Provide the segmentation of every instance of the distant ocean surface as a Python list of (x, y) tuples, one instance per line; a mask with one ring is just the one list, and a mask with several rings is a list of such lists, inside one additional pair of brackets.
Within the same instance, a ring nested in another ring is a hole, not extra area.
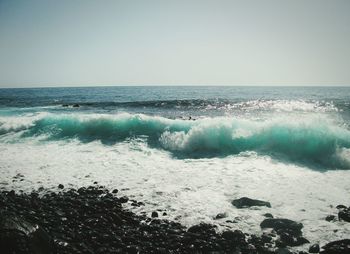
[[(40, 187), (55, 188), (59, 182), (72, 187), (88, 185), (96, 180), (110, 188), (119, 187), (123, 193), (145, 203), (145, 207), (130, 208), (140, 213), (149, 213), (155, 208), (167, 211), (167, 219), (177, 220), (189, 226), (202, 221), (216, 224), (221, 228), (239, 228), (246, 232), (258, 231), (263, 213), (270, 212), (278, 217), (301, 220), (305, 226), (304, 233), (308, 239), (327, 242), (350, 234), (350, 226), (339, 222), (331, 224), (325, 221), (323, 217), (336, 212), (331, 207), (340, 204), (350, 205), (350, 87), (113, 87), (0, 89), (0, 188), (29, 191)], [(236, 209), (231, 205), (230, 200), (244, 196), (271, 201), (272, 208), (244, 211)], [(27, 180), (20, 182), (12, 181), (12, 177), (19, 173), (24, 174)], [(228, 218), (222, 222), (213, 219), (217, 213), (226, 213)]]

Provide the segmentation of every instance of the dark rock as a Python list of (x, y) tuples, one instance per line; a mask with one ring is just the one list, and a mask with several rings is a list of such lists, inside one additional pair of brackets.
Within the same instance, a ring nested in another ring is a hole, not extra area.
[(309, 242), (307, 239), (301, 236), (296, 236), (292, 234), (285, 232), (281, 232), (280, 237), (280, 242), (281, 242), (283, 246), (299, 246)]
[(115, 189), (111, 192), (114, 194), (118, 193), (118, 189)]
[(323, 250), (319, 253), (326, 254), (349, 254), (350, 252), (350, 239), (345, 239), (341, 240), (335, 241), (329, 243), (322, 247)]
[(9, 197), (15, 197), (16, 194), (14, 190), (9, 191), (7, 194)]
[(345, 209), (348, 208), (344, 205), (337, 205), (336, 208), (339, 209)]
[[(35, 226), (36, 232), (45, 232), (40, 239), (40, 245), (33, 245), (32, 240), (25, 232), (17, 231), (12, 231), (4, 235), (4, 231), (0, 229), (0, 254), (15, 253), (19, 254), (30, 253), (60, 253), (64, 254), (73, 253), (151, 253), (264, 253), (273, 253), (274, 241), (271, 236), (257, 237), (253, 235), (245, 234), (238, 230), (216, 233), (214, 225), (202, 223), (191, 227), (187, 230), (181, 224), (171, 221), (147, 217), (146, 214), (138, 215), (124, 208), (122, 204), (130, 200), (126, 197), (119, 198), (101, 186), (94, 185), (87, 187), (82, 187), (76, 190), (65, 188), (58, 192), (54, 192), (43, 190), (40, 196), (37, 191), (30, 194), (0, 191), (0, 215), (5, 212), (23, 220)], [(52, 249), (40, 251), (47, 241), (51, 243)], [(143, 203), (131, 199), (132, 204), (138, 205)], [(50, 236), (51, 240), (45, 240), (45, 236)], [(158, 210), (157, 215), (161, 212), (165, 214), (164, 210)], [(11, 236), (12, 232), (16, 232), (15, 238)], [(285, 230), (284, 232), (293, 235), (289, 231)], [(38, 246), (39, 252), (34, 248)], [(8, 217), (0, 216), (0, 219)]]
[(276, 254), (292, 254), (294, 253), (289, 250), (285, 248), (279, 248), (278, 250), (277, 248)]
[(225, 213), (220, 213), (216, 215), (215, 219), (220, 219), (228, 217), (227, 216), (227, 214)]
[(283, 230), (287, 230), (295, 232), (300, 232), (303, 227), (302, 223), (300, 223), (287, 219), (267, 218), (269, 219), (265, 219), (260, 225), (261, 228), (272, 228), (276, 230), (277, 231), (282, 229)]
[(58, 186), (59, 189), (64, 189), (64, 185), (60, 184)]
[(168, 214), (165, 212), (164, 211), (162, 215), (165, 216)]
[(158, 213), (155, 211), (153, 211), (151, 215), (152, 218), (154, 218), (158, 217)]
[(66, 104), (62, 104), (62, 107), (68, 107), (70, 105)]
[(78, 104), (73, 104), (73, 107), (76, 108), (80, 107), (80, 105)]
[(209, 235), (210, 234), (215, 234), (215, 228), (216, 226), (209, 224), (204, 223), (200, 223), (200, 224), (195, 225), (189, 228), (187, 231), (193, 233)]
[(266, 213), (262, 216), (265, 216), (267, 218), (273, 218), (273, 215), (270, 213)]
[(119, 201), (122, 203), (124, 203), (128, 202), (129, 198), (125, 196), (124, 196), (120, 198), (119, 197)]
[(335, 216), (333, 215), (330, 215), (326, 216), (325, 220), (329, 222), (334, 220), (335, 218)]
[(233, 205), (238, 208), (245, 208), (253, 206), (265, 206), (270, 208), (271, 206), (272, 205), (268, 202), (254, 199), (246, 198), (248, 197), (243, 197), (239, 199), (237, 199), (232, 201), (232, 205)]
[(234, 230), (236, 231), (225, 231), (222, 233), (222, 237), (227, 240), (229, 240), (237, 243), (240, 242), (245, 242), (245, 236), (243, 232), (238, 230)]
[(25, 253), (29, 252), (35, 254), (40, 254), (53, 253), (52, 241), (48, 234), (40, 227), (38, 225), (34, 225), (18, 217), (7, 215), (2, 214), (0, 218), (0, 247), (1, 253)]
[(339, 220), (343, 220), (347, 222), (350, 222), (350, 208), (345, 208), (347, 209), (340, 210), (338, 214), (338, 216)]
[(268, 234), (262, 234), (261, 237), (261, 241), (262, 239), (263, 243), (271, 243), (272, 239), (272, 236)]
[(315, 244), (311, 245), (309, 249), (309, 253), (319, 253), (320, 252), (320, 248), (319, 244)]

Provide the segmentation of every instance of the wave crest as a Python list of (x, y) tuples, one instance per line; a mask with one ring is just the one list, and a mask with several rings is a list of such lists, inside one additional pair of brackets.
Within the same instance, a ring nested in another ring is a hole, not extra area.
[(260, 121), (235, 118), (208, 118), (195, 121), (181, 120), (175, 120), (159, 117), (155, 117), (139, 114), (124, 114), (114, 115), (87, 115), (71, 114), (59, 115), (47, 114), (39, 117), (34, 117), (30, 123), (27, 118), (19, 117), (10, 124), (2, 119), (0, 127), (0, 135), (20, 132), (22, 138), (29, 137), (37, 137), (47, 140), (78, 139), (83, 142), (99, 140), (105, 144), (112, 144), (134, 138), (144, 138), (150, 146), (167, 150), (177, 157), (198, 158), (204, 157), (225, 156), (247, 151), (252, 151), (301, 163), (311, 163), (330, 168), (350, 168), (350, 163), (347, 156), (350, 146), (350, 132), (346, 127), (336, 123), (332, 120), (321, 117), (294, 118), (290, 116), (283, 118), (277, 118), (266, 121)]

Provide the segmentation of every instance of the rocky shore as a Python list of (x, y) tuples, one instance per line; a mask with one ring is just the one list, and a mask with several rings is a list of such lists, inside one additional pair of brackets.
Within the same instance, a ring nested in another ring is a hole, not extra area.
[[(237, 230), (218, 233), (213, 225), (203, 223), (187, 228), (178, 223), (160, 219), (156, 210), (150, 217), (137, 215), (123, 208), (123, 203), (130, 202), (128, 198), (119, 196), (117, 189), (110, 191), (96, 184), (87, 188), (83, 187), (78, 189), (66, 189), (63, 185), (59, 185), (56, 192), (40, 189), (29, 194), (17, 193), (13, 191), (0, 191), (0, 253), (33, 253), (37, 254), (56, 253), (280, 253), (307, 253), (305, 252), (294, 252), (288, 247), (299, 246), (310, 242), (302, 236), (303, 224), (283, 218), (273, 218), (269, 213), (260, 225), (263, 230), (261, 235), (250, 235)], [(321, 247), (317, 245), (311, 245), (309, 253), (350, 253), (350, 240), (345, 240), (333, 242)], [(235, 206), (243, 208), (248, 206), (261, 205), (270, 206), (269, 202), (243, 198), (232, 202)], [(144, 205), (140, 202), (132, 201), (132, 205), (137, 206)], [(347, 212), (347, 208), (342, 210), (342, 217)]]

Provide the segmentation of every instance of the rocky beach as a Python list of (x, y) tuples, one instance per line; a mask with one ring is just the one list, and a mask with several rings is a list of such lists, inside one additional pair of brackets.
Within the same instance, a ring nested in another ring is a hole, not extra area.
[[(215, 225), (200, 223), (187, 228), (179, 223), (161, 218), (167, 213), (156, 210), (147, 215), (137, 215), (123, 207), (127, 202), (132, 206), (144, 206), (145, 204), (132, 200), (125, 196), (119, 196), (117, 189), (110, 191), (96, 182), (91, 186), (77, 189), (65, 188), (63, 184), (58, 185), (56, 191), (41, 189), (27, 193), (19, 191), (0, 191), (0, 249), (3, 254), (17, 253), (21, 254), (28, 253), (38, 254), (51, 253), (277, 253), (281, 254), (294, 253), (318, 253), (341, 254), (350, 253), (350, 239), (343, 239), (329, 243), (321, 247), (317, 244), (310, 243), (302, 234), (304, 224), (284, 218), (273, 218), (273, 214), (265, 214), (266, 219), (261, 222), (260, 226), (262, 230), (260, 235), (248, 234), (239, 230), (226, 230), (218, 233)], [(261, 206), (271, 206), (269, 202), (244, 197), (231, 202), (239, 209)], [(335, 209), (339, 210), (338, 218), (330, 216), (325, 219), (329, 221), (338, 220), (350, 221), (350, 207), (340, 205)], [(308, 252), (292, 248), (307, 244)], [(225, 214), (218, 214), (216, 220), (225, 219)]]

